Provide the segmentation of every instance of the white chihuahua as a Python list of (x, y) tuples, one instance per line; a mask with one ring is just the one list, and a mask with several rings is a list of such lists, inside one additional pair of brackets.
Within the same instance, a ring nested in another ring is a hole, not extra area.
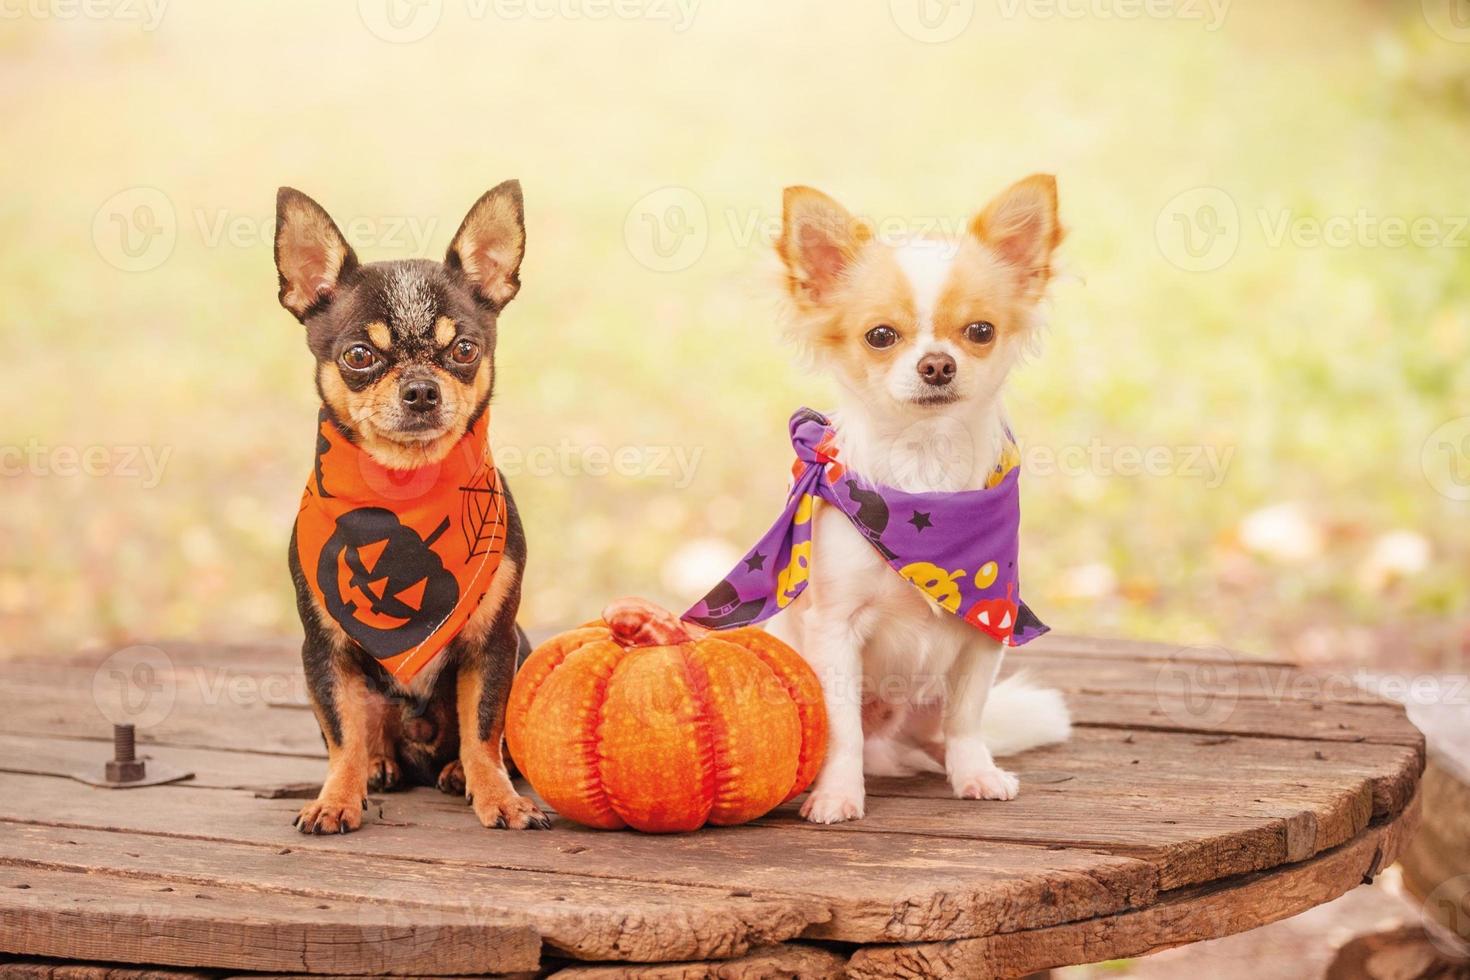
[[(1008, 374), (1038, 338), (1041, 302), (1051, 278), (1053, 253), (1062, 238), (1054, 178), (1038, 174), (1009, 187), (988, 205), (957, 240), (918, 238), (888, 244), (831, 198), (807, 187), (786, 190), (780, 252), (791, 305), (790, 336), (818, 367), (833, 372), (841, 387), (838, 411), (832, 413), (838, 455), (846, 465), (880, 483), (911, 492), (976, 490), (1017, 461), (1001, 399)], [(809, 585), (771, 629), (803, 654), (822, 679), (831, 727), (826, 762), (801, 813), (812, 822), (831, 823), (861, 818), (865, 809), (864, 774), (899, 775), (925, 770), (946, 773), (956, 797), (1008, 801), (1018, 794), (1018, 780), (992, 758), (1067, 739), (1070, 718), (1060, 694), (1014, 678), (995, 685), (1005, 646), (940, 607), (887, 565), (882, 554), (834, 507), (820, 507), (815, 517)]]

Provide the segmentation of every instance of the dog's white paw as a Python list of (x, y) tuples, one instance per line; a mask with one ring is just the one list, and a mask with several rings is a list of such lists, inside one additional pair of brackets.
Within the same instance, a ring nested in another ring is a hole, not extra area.
[(956, 797), (961, 799), (1008, 800), (1015, 799), (1019, 792), (1019, 780), (1014, 774), (993, 766), (966, 773), (956, 773), (951, 776), (951, 784)]
[(830, 824), (860, 819), (864, 816), (864, 797), (860, 792), (856, 795), (829, 791), (814, 790), (809, 796), (801, 808), (801, 816), (810, 822), (822, 824)]

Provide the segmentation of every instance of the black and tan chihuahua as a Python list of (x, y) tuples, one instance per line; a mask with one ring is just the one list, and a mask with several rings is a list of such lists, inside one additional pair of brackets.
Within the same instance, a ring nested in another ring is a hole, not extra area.
[[(514, 502), (485, 450), (481, 475), (449, 489), (483, 529), (493, 526), (493, 549), (476, 536), (443, 533), (459, 515), (446, 515), (438, 532), (419, 534), (392, 506), (421, 475), (452, 471), (453, 455), (482, 445), (494, 383), (497, 317), (518, 291), (525, 236), (521, 186), (509, 180), (485, 194), (467, 215), (441, 263), (421, 259), (362, 264), (325, 210), (300, 192), (285, 187), (278, 193), (275, 250), (282, 305), (304, 324), (322, 404), (315, 469), (291, 540), (290, 565), (304, 631), (303, 660), (310, 696), (329, 753), (328, 774), (318, 798), (301, 810), (294, 823), (302, 833), (345, 833), (361, 827), (368, 792), (431, 783), (448, 793), (465, 794), (485, 827), (546, 828), (550, 821), (510, 780), (503, 752), (503, 714), (524, 637), (516, 624), (527, 547)], [(337, 504), (335, 534), (315, 552), (304, 550), (308, 506)], [(332, 483), (384, 483), (381, 506), (359, 507), (346, 514)], [(411, 653), (392, 659), (368, 637), (403, 635), (409, 618), (434, 618), (418, 633)], [(444, 571), (447, 559), (429, 553), (439, 539), (462, 549), (456, 563), (474, 566), (464, 573)], [(409, 571), (378, 572), (384, 550), (412, 552)], [(392, 665), (418, 657), (411, 673)], [(431, 629), (440, 640), (421, 640)]]

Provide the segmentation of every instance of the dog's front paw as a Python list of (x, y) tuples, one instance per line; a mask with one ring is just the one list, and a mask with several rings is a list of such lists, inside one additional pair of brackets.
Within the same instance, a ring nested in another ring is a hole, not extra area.
[(1019, 780), (1014, 774), (993, 765), (966, 773), (956, 772), (951, 775), (951, 784), (956, 797), (962, 799), (1000, 800), (1005, 801), (1015, 799), (1019, 792)]
[(518, 830), (531, 829), (543, 830), (551, 828), (551, 820), (528, 798), (518, 795), (498, 796), (483, 795), (477, 798), (471, 796), (470, 801), (476, 814), (483, 826), (493, 829), (509, 829)]
[(398, 787), (401, 780), (401, 772), (396, 761), (385, 756), (380, 756), (370, 761), (368, 772), (368, 788), (370, 792), (377, 792), (390, 791)]
[(814, 790), (803, 804), (800, 815), (811, 823), (830, 824), (860, 819), (864, 816), (865, 811), (863, 794), (850, 794), (830, 791)]
[(304, 834), (325, 834), (346, 833), (359, 829), (362, 824), (362, 815), (366, 805), (365, 798), (347, 802), (323, 797), (302, 808), (292, 825)]
[(464, 767), (461, 761), (457, 759), (445, 765), (438, 777), (436, 785), (441, 792), (451, 795), (462, 797), (466, 795), (466, 783)]

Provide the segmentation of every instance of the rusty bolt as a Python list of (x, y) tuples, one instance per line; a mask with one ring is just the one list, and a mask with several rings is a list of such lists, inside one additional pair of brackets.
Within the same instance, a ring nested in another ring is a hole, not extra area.
[(127, 783), (141, 781), (145, 776), (145, 762), (136, 758), (135, 729), (132, 724), (116, 724), (114, 728), (114, 758), (106, 763), (105, 774), (108, 782), (117, 783)]

